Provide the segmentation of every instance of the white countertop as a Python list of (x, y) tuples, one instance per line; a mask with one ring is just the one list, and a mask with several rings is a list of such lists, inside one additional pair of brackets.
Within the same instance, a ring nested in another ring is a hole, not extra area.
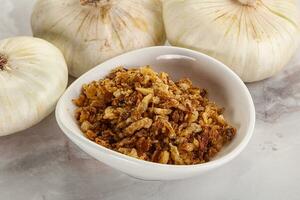
[[(284, 71), (271, 79), (247, 85), (254, 99), (257, 112), (257, 121), (253, 138), (245, 150), (234, 160), (228, 164), (208, 174), (186, 180), (166, 182), (148, 182), (135, 179), (113, 169), (95, 160), (86, 154), (69, 141), (59, 129), (53, 113), (41, 123), (30, 129), (17, 134), (0, 138), (0, 200), (46, 200), (50, 199), (61, 200), (97, 200), (101, 199), (110, 200), (153, 199), (157, 200), (164, 199), (180, 199), (193, 200), (197, 199), (248, 200), (264, 200), (268, 199), (277, 200), (300, 200), (300, 61), (300, 49)], [(11, 36), (20, 35), (30, 35), (30, 15), (34, 0), (0, 0), (1, 9), (0, 14), (0, 39)]]

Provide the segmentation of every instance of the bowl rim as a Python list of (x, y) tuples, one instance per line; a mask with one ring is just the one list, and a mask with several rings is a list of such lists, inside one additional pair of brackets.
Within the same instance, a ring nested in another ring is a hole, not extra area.
[[(125, 160), (123, 161), (129, 162), (136, 165), (142, 165), (150, 167), (160, 168), (177, 169), (184, 169), (213, 168), (224, 164), (230, 161), (239, 155), (245, 148), (249, 142), (253, 134), (255, 125), (256, 118), (255, 113), (255, 107), (250, 93), (248, 89), (244, 83), (237, 74), (236, 74), (228, 67), (224, 64), (218, 60), (203, 53), (196, 51), (184, 48), (171, 46), (153, 46), (139, 49), (128, 52), (112, 58), (98, 65), (86, 72), (74, 81), (66, 90), (59, 100), (57, 104), (55, 112), (56, 120), (63, 133), (69, 138), (74, 137), (78, 139), (77, 142), (82, 143), (89, 146), (95, 150), (100, 151), (105, 154), (109, 155), (114, 156), (114, 159)], [(82, 134), (77, 134), (72, 130), (65, 126), (63, 121), (60, 117), (63, 110), (63, 104), (67, 93), (70, 93), (81, 80), (82, 79), (100, 68), (107, 63), (120, 58), (121, 57), (125, 57), (132, 54), (149, 50), (160, 50), (158, 49), (174, 50), (178, 50), (178, 53), (182, 53), (187, 52), (211, 61), (216, 65), (226, 71), (228, 76), (229, 74), (242, 88), (247, 98), (250, 108), (248, 126), (247, 130), (245, 134), (240, 143), (228, 153), (219, 158), (203, 163), (191, 165), (174, 165), (157, 163), (149, 161), (146, 161), (131, 157), (126, 155), (102, 146), (92, 141), (87, 138)], [(70, 131), (72, 135), (69, 133)]]

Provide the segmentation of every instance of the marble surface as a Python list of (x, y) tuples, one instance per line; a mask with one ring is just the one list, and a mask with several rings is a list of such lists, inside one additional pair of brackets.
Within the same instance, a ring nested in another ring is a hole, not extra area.
[[(254, 199), (259, 200), (271, 199), (276, 200), (300, 200), (300, 172), (299, 168), (300, 158), (300, 49), (284, 71), (271, 79), (247, 85), (253, 97), (257, 111), (257, 121), (253, 138), (245, 150), (234, 160), (228, 164), (210, 173), (201, 176), (186, 180), (166, 182), (149, 182), (137, 180), (110, 168), (88, 156), (69, 141), (58, 128), (53, 114), (48, 117), (41, 123), (30, 129), (17, 134), (0, 138), (0, 200), (44, 200), (48, 199), (63, 200), (94, 200), (98, 199), (117, 200), (145, 199), (149, 200), (174, 199), (195, 199), (250, 200)], [(0, 39), (16, 35), (31, 35), (29, 22), (31, 10), (35, 1), (29, 0), (0, 0), (1, 11), (0, 16)]]

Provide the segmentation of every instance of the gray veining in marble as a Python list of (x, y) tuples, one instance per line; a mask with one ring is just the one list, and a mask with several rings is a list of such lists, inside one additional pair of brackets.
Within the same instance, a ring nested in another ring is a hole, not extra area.
[[(110, 168), (88, 156), (69, 141), (58, 128), (53, 114), (48, 117), (41, 123), (30, 129), (17, 134), (0, 138), (0, 200), (48, 200), (52, 199), (59, 200), (97, 200), (101, 199), (110, 200), (118, 200), (145, 199), (149, 200), (176, 199), (211, 199), (234, 200), (249, 199), (264, 200), (268, 199), (277, 200), (300, 200), (300, 194), (300, 99), (300, 49), (284, 71), (271, 79), (247, 85), (254, 99), (257, 112), (257, 122), (254, 135), (250, 143), (242, 154), (225, 166), (205, 175), (186, 180), (166, 182), (148, 182), (137, 180)], [(30, 15), (34, 0), (0, 0), (0, 39), (16, 35), (30, 35)]]

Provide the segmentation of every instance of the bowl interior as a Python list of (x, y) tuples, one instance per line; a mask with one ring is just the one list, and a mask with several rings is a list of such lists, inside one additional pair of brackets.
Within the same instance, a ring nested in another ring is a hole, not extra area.
[(58, 103), (57, 114), (61, 121), (61, 124), (73, 134), (80, 136), (87, 141), (88, 139), (82, 137), (82, 133), (79, 128), (74, 118), (74, 111), (75, 107), (71, 101), (72, 99), (77, 98), (80, 93), (82, 85), (89, 82), (103, 78), (113, 69), (118, 66), (123, 66), (127, 68), (138, 67), (147, 65), (151, 65), (154, 70), (167, 72), (171, 77), (175, 81), (181, 78), (190, 78), (194, 85), (207, 89), (209, 98), (214, 101), (220, 106), (225, 107), (225, 117), (233, 126), (237, 128), (237, 134), (232, 142), (221, 150), (213, 160), (216, 160), (231, 152), (243, 142), (241, 141), (249, 140), (253, 129), (255, 117), (255, 113), (253, 103), (250, 95), (246, 87), (243, 83), (234, 73), (221, 63), (205, 55), (189, 50), (171, 47), (152, 47), (131, 52), (122, 55), (105, 62), (89, 71), (74, 82), (67, 90)]

